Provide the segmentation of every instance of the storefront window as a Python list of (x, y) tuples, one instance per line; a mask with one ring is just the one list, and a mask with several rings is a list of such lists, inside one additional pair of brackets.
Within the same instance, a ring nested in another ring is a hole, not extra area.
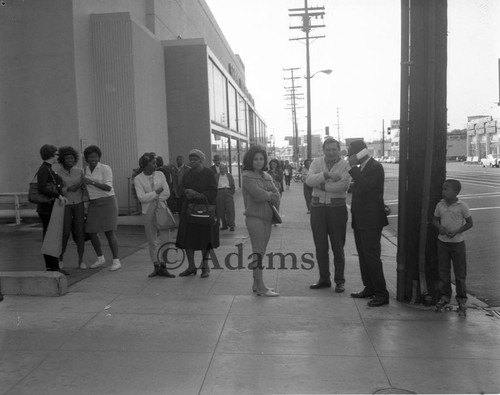
[(245, 101), (242, 96), (238, 94), (238, 109), (237, 107), (238, 114), (238, 118), (237, 122), (238, 126), (238, 132), (246, 137), (248, 133), (247, 122), (247, 106)]
[(237, 96), (235, 88), (230, 84), (228, 84), (228, 101), (229, 123), (229, 128), (235, 131), (237, 130)]
[(210, 63), (211, 73), (209, 72), (209, 76), (212, 74), (208, 81), (211, 83), (210, 87), (211, 105), (212, 109), (211, 114), (212, 121), (225, 126), (228, 126), (227, 106), (227, 92), (226, 79), (221, 71), (211, 62)]
[(229, 141), (229, 137), (213, 132), (212, 135), (211, 144), (212, 148), (211, 157), (212, 159), (214, 155), (218, 154), (221, 158), (221, 162), (229, 166), (230, 164)]

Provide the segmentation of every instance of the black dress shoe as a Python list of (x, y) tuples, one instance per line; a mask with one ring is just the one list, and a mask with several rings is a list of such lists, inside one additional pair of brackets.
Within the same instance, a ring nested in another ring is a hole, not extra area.
[(317, 283), (310, 285), (310, 289), (316, 289), (327, 288), (331, 288), (332, 285), (331, 282), (322, 281), (318, 281)]
[(344, 284), (337, 284), (335, 288), (335, 292), (338, 293), (343, 293), (345, 290), (345, 288)]
[(189, 268), (179, 274), (179, 277), (183, 277), (192, 275), (196, 275), (197, 271), (197, 268), (192, 268), (194, 269)]
[(371, 298), (373, 295), (373, 293), (368, 292), (364, 290), (363, 291), (356, 293), (352, 293), (349, 295), (353, 298)]
[(384, 305), (389, 304), (389, 300), (388, 299), (378, 298), (374, 298), (368, 302), (368, 306), (373, 307), (378, 307)]
[(229, 228), (227, 227), (221, 227), (220, 230), (226, 230)]

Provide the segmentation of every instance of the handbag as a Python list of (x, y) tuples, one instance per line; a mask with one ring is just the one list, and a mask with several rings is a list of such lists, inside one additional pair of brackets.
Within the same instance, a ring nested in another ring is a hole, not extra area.
[(206, 225), (210, 226), (214, 224), (217, 220), (216, 211), (216, 206), (208, 204), (188, 204), (187, 213), (188, 218), (188, 222), (193, 224)]
[(168, 230), (176, 227), (176, 223), (175, 219), (170, 210), (167, 206), (158, 201), (155, 211), (156, 221), (158, 229), (163, 230)]
[(282, 222), (282, 220), (278, 210), (270, 201), (269, 204), (272, 210), (273, 215), (272, 218), (272, 224), (281, 224)]
[[(39, 191), (38, 187), (38, 183), (36, 180), (38, 173), (37, 171), (32, 181), (29, 183), (28, 198), (29, 202), (38, 204), (42, 203), (48, 203), (54, 199), (43, 194)], [(55, 179), (51, 171), (50, 173), (55, 184), (47, 184), (47, 187), (53, 189), (53, 192), (57, 192), (57, 188)]]

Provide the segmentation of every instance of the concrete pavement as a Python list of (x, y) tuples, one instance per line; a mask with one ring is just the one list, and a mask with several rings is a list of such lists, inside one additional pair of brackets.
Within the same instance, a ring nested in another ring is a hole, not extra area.
[[(238, 245), (242, 243), (244, 259), (252, 252), (244, 224), (242, 196), (239, 191), (236, 195), (236, 232), (221, 231), (221, 246), (215, 253), (222, 270), (213, 270), (207, 280), (196, 277), (168, 279), (146, 277), (151, 270), (147, 250), (143, 248), (121, 260), (124, 268), (116, 272), (102, 270), (71, 285), (67, 294), (61, 297), (6, 296), (0, 307), (0, 394), (252, 394), (403, 393), (500, 393), (500, 319), (486, 315), (483, 303), (471, 298), (467, 318), (460, 318), (455, 312), (437, 313), (426, 307), (409, 305), (395, 301), (396, 269), (396, 249), (389, 237), (383, 239), (383, 262), (391, 298), (389, 306), (369, 308), (364, 300), (351, 299), (348, 294), (362, 289), (352, 231), (348, 228), (346, 248), (346, 293), (336, 295), (332, 289), (310, 290), (308, 286), (318, 279), (317, 268), (292, 270), (291, 260), (286, 261), (287, 270), (265, 270), (266, 285), (277, 288), (280, 298), (257, 297), (251, 292), (252, 276), (250, 270), (229, 270), (224, 262), (229, 253), (238, 253)], [(281, 207), (284, 221), (282, 226), (274, 227), (268, 252), (294, 253), (299, 258), (299, 266), (304, 253), (314, 253), (309, 221), (302, 195), (302, 184), (292, 184), (291, 191), (284, 191)], [(232, 255), (229, 264), (236, 265), (236, 255)], [(173, 272), (177, 274), (186, 267), (185, 263)]]

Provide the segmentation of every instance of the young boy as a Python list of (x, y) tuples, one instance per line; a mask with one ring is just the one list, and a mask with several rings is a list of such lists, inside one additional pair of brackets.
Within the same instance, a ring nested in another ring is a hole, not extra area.
[(466, 250), (463, 232), (469, 229), (473, 226), (472, 218), (467, 204), (457, 198), (461, 188), (461, 184), (458, 180), (448, 179), (443, 183), (442, 190), (442, 195), (443, 199), (436, 205), (433, 223), (439, 230), (438, 243), (439, 294), (440, 298), (436, 305), (436, 309), (440, 309), (445, 305), (449, 303), (451, 298), (451, 261), (453, 261), (453, 265), (456, 283), (456, 299), (459, 305), (458, 312), (465, 316), (467, 298), (466, 287)]

